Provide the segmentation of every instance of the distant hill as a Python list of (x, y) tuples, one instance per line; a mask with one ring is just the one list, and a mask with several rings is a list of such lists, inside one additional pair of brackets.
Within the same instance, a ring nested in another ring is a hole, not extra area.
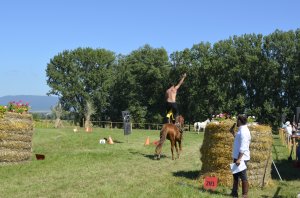
[(31, 107), (30, 112), (49, 112), (51, 111), (51, 107), (54, 107), (58, 102), (58, 97), (50, 96), (46, 96), (28, 95), (16, 95), (14, 96), (6, 96), (0, 97), (0, 105), (6, 105), (10, 102), (12, 101), (19, 102), (20, 100), (24, 103), (26, 103), (28, 102)]

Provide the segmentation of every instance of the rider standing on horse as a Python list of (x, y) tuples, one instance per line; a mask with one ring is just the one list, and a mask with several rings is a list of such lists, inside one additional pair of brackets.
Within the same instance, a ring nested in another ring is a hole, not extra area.
[(168, 90), (167, 89), (165, 94), (166, 98), (166, 107), (167, 113), (171, 110), (175, 118), (175, 119), (177, 123), (177, 118), (179, 114), (178, 108), (177, 106), (176, 99), (177, 91), (183, 82), (186, 77), (186, 73), (184, 73), (181, 79), (177, 85), (176, 86), (172, 85)]

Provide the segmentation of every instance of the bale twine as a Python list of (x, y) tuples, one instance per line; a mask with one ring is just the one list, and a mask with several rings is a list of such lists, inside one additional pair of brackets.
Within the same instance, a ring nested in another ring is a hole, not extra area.
[(32, 146), (33, 124), (32, 114), (21, 114), (8, 112), (5, 113), (3, 118), (0, 118), (0, 165), (19, 163), (24, 162), (30, 160), (32, 153)]
[[(200, 173), (200, 183), (207, 176), (211, 177), (214, 176), (218, 178), (219, 185), (231, 187), (232, 185), (232, 175), (229, 164), (233, 162), (232, 156), (232, 152), (234, 137), (229, 131), (234, 122), (231, 120), (225, 120), (224, 122), (208, 124), (205, 131), (203, 143), (200, 149), (200, 159), (202, 162), (202, 167)], [(272, 135), (270, 126), (256, 125), (249, 125), (250, 132), (252, 138), (250, 146), (250, 152), (251, 158), (248, 164), (248, 168), (247, 173), (250, 186), (254, 186), (261, 187), (270, 184), (271, 180), (271, 166), (272, 158), (271, 154), (272, 142)]]

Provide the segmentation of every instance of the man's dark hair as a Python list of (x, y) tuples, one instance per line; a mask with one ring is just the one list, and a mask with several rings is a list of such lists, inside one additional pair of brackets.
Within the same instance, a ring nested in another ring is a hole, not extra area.
[(241, 114), (237, 116), (239, 117), (236, 119), (240, 120), (241, 124), (243, 125), (247, 124), (247, 116), (245, 114)]

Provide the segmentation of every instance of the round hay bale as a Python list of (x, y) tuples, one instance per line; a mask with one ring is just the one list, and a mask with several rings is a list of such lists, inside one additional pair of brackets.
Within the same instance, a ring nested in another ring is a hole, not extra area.
[(0, 165), (20, 163), (26, 161), (30, 160), (32, 154), (31, 150), (32, 150), (33, 123), (32, 114), (20, 114), (16, 113), (6, 112), (3, 118), (0, 118)]
[[(200, 159), (202, 162), (202, 167), (200, 173), (200, 183), (207, 176), (213, 176), (218, 177), (218, 181), (219, 185), (231, 187), (232, 185), (232, 175), (229, 164), (233, 162), (232, 156), (232, 152), (234, 137), (229, 131), (234, 122), (231, 120), (225, 120), (224, 122), (208, 124), (205, 131), (203, 143), (200, 149)], [(251, 135), (250, 154), (251, 158), (247, 166), (248, 168), (247, 173), (250, 186), (262, 187), (271, 183), (271, 168), (272, 160), (271, 151), (273, 139), (272, 138), (271, 128), (269, 126), (259, 125), (248, 125)]]

